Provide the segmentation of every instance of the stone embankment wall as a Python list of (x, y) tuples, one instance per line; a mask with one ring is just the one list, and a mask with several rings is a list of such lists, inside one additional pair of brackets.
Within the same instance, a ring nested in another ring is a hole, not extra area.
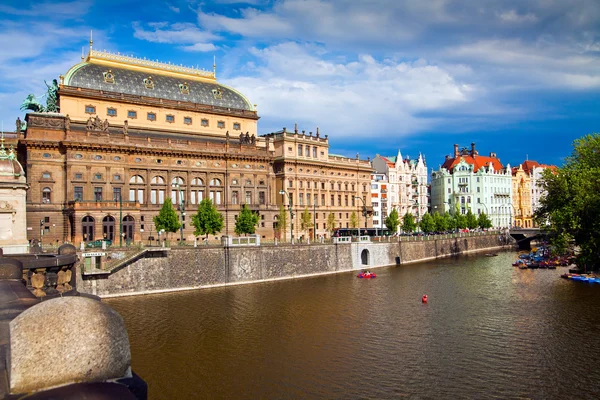
[[(264, 246), (257, 247), (205, 248), (174, 248), (169, 251), (167, 257), (157, 258), (143, 258), (106, 276), (78, 277), (77, 287), (79, 291), (98, 295), (103, 297), (153, 293), (274, 280), (340, 272), (358, 269), (416, 262), (470, 252), (495, 249), (501, 246), (497, 235), (488, 235), (445, 239), (380, 243), (360, 243)], [(367, 251), (368, 265), (362, 264), (362, 252)]]

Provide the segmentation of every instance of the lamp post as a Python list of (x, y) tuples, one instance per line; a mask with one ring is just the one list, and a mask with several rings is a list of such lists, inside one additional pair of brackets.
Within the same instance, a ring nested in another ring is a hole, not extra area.
[(181, 220), (180, 227), (180, 244), (183, 244), (183, 228), (185, 211), (184, 204), (185, 204), (183, 192), (179, 183), (178, 183), (173, 184), (173, 185), (179, 193), (180, 203), (180, 222)]
[(313, 203), (313, 241), (316, 241), (316, 208), (317, 204), (316, 199), (315, 200)]
[(288, 206), (290, 214), (290, 228), (291, 242), (293, 242), (293, 216), (294, 218), (292, 199), (289, 193), (283, 189), (278, 192), (282, 195), (287, 195), (288, 201)]
[(123, 194), (119, 193), (119, 207), (120, 215), (119, 219), (120, 221), (119, 228), (120, 226), (119, 235), (119, 247), (122, 247), (123, 229), (123, 225), (122, 206), (122, 195)]

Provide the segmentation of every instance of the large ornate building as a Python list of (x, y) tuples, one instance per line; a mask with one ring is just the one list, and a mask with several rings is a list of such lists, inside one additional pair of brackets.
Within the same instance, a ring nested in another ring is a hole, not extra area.
[(60, 78), (55, 90), (57, 112), (33, 112), (26, 115), (27, 129), (19, 133), (19, 158), (25, 166), (30, 187), (27, 196), (27, 222), (30, 239), (38, 239), (41, 221), (45, 241), (69, 241), (77, 244), (105, 238), (114, 241), (145, 241), (158, 236), (152, 220), (169, 197), (180, 212), (185, 240), (193, 240), (192, 215), (203, 198), (210, 198), (225, 217), (224, 234), (233, 234), (235, 219), (243, 203), (261, 215), (257, 233), (267, 239), (275, 237), (279, 207), (285, 200), (279, 193), (283, 188), (294, 196), (296, 209), (307, 207), (316, 211), (316, 234), (325, 234), (324, 215), (334, 211), (342, 227), (346, 224), (348, 212), (353, 212), (354, 197), (361, 196), (370, 205), (368, 190), (371, 170), (367, 161), (329, 155), (328, 137), (287, 131), (259, 136), (257, 128), (258, 117), (255, 106), (241, 93), (217, 82), (215, 72), (195, 69), (92, 50), (89, 55)]
[(531, 178), (530, 174), (525, 171), (522, 164), (518, 167), (514, 167), (512, 171), (512, 183), (513, 187), (512, 190), (513, 194), (512, 199), (512, 203), (514, 212), (513, 219), (513, 226), (518, 227), (529, 228), (533, 227), (533, 215), (531, 197), (532, 197)]
[(403, 158), (399, 150), (397, 156), (389, 156), (385, 157), (378, 155), (374, 158), (372, 164), (377, 173), (385, 174), (388, 180), (387, 193), (389, 213), (392, 209), (396, 209), (400, 218), (410, 212), (418, 221), (427, 212), (429, 203), (427, 181), (427, 166), (421, 153), (417, 159)]
[(483, 213), (489, 216), (494, 227), (510, 227), (513, 212), (512, 203), (512, 177), (510, 165), (504, 167), (494, 152), (487, 156), (480, 156), (475, 147), (475, 143), (471, 143), (471, 149), (461, 148), (455, 143), (453, 156), (447, 155), (444, 162), (437, 171), (432, 171), (431, 190), (431, 202), (432, 212), (443, 213), (447, 211), (451, 213), (459, 212), (465, 214), (470, 210), (477, 215)]

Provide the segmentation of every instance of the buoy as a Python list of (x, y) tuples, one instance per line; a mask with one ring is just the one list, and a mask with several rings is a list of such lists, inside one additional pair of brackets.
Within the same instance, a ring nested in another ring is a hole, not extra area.
[(427, 295), (423, 295), (422, 298), (422, 303), (427, 303), (428, 301), (428, 297)]

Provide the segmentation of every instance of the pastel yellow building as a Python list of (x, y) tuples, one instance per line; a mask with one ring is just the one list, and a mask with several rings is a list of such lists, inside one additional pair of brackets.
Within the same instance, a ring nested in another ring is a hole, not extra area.
[(517, 168), (513, 168), (512, 173), (512, 188), (513, 226), (527, 228), (533, 227), (533, 214), (531, 198), (531, 177), (523, 168), (522, 164)]

